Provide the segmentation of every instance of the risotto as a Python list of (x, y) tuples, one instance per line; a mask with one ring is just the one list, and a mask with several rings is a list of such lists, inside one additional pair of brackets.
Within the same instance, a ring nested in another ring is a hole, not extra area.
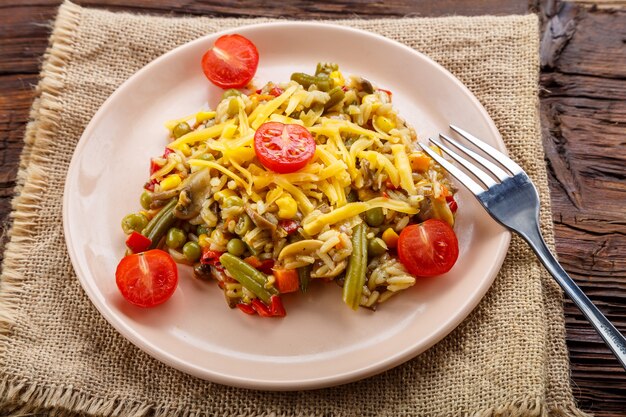
[[(362, 306), (372, 309), (415, 284), (416, 276), (408, 271), (399, 254), (398, 240), (404, 228), (431, 219), (438, 219), (453, 227), (456, 206), (451, 185), (441, 168), (419, 148), (415, 131), (398, 114), (392, 105), (392, 93), (358, 76), (346, 77), (335, 63), (319, 63), (314, 75), (294, 73), (289, 82), (269, 83), (255, 91), (228, 89), (216, 107), (165, 123), (171, 137), (164, 154), (151, 159), (150, 176), (140, 200), (143, 209), (126, 216), (122, 222), (130, 253), (162, 248), (178, 263), (191, 265), (198, 279), (217, 282), (228, 304), (250, 314), (282, 316), (284, 312), (280, 299), (281, 294), (303, 291), (317, 282), (333, 281), (342, 286), (343, 301), (354, 309)], [(285, 151), (281, 147), (286, 143), (293, 147)]]

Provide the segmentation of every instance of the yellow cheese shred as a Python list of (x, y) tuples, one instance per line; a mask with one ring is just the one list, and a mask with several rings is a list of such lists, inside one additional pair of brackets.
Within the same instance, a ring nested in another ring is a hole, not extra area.
[(408, 214), (415, 214), (419, 211), (407, 203), (402, 201), (393, 200), (383, 197), (378, 197), (365, 202), (357, 202), (349, 203), (330, 212), (322, 214), (309, 221), (304, 223), (303, 228), (308, 235), (314, 235), (318, 233), (327, 225), (332, 225), (360, 214), (372, 208), (384, 208)]
[(215, 162), (211, 161), (202, 160), (196, 159), (192, 159), (188, 161), (190, 166), (200, 166), (212, 168), (217, 170), (221, 172), (226, 175), (245, 188), (248, 194), (252, 194), (251, 185), (230, 170)]
[(392, 154), (394, 157), (394, 164), (399, 174), (401, 187), (409, 193), (409, 195), (417, 195), (417, 190), (413, 181), (411, 165), (404, 145), (398, 144), (391, 146)]
[(227, 126), (228, 122), (226, 122), (199, 130), (193, 131), (184, 135), (167, 145), (171, 149), (177, 149), (184, 144), (191, 144), (212, 139), (221, 135), (224, 128)]

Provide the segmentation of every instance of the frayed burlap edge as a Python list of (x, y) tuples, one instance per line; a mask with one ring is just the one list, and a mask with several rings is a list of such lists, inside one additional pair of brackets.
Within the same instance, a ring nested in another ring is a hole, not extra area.
[[(26, 131), (17, 180), (16, 195), (12, 203), (12, 215), (13, 225), (9, 233), (10, 242), (7, 244), (3, 266), (0, 297), (0, 357), (3, 355), (10, 340), (11, 327), (14, 322), (19, 299), (21, 278), (16, 267), (28, 257), (25, 247), (36, 239), (35, 218), (47, 185), (40, 163), (45, 160), (56, 136), (62, 104), (60, 95), (64, 87), (65, 72), (73, 53), (73, 38), (81, 18), (81, 7), (66, 1), (60, 8), (43, 62), (40, 81), (37, 88)], [(160, 407), (153, 403), (130, 401), (118, 398), (105, 399), (70, 386), (46, 386), (20, 377), (7, 375), (0, 382), (0, 412), (4, 415), (22, 416), (35, 414), (53, 416), (100, 415), (139, 417), (163, 417), (167, 416), (190, 417), (206, 415), (202, 410), (187, 410), (178, 408)], [(466, 415), (478, 417), (523, 417), (528, 416), (589, 417), (573, 406), (547, 407), (544, 398), (528, 398), (486, 409)], [(274, 413), (263, 413), (258, 416), (280, 416)]]
[[(0, 384), (0, 396), (10, 401), (1, 409), (13, 416), (31, 415), (42, 413), (50, 417), (67, 417), (81, 415), (101, 415), (117, 417), (198, 417), (207, 415), (200, 410), (186, 410), (178, 408), (171, 408), (159, 407), (149, 403), (130, 402), (126, 400), (114, 399), (102, 399), (77, 390), (72, 387), (41, 387), (26, 380), (10, 379), (6, 378)], [(543, 398), (529, 398), (478, 411), (467, 415), (473, 417), (590, 417), (574, 407), (548, 409)], [(288, 415), (270, 412), (256, 415), (260, 417), (288, 417)]]

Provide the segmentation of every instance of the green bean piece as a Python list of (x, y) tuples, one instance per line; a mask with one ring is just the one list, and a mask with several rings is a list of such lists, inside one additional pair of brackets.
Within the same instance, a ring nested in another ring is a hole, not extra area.
[(321, 74), (327, 74), (327, 75), (334, 71), (337, 71), (339, 68), (338, 64), (329, 62), (319, 62), (317, 65), (315, 75), (318, 76)]
[(353, 228), (352, 244), (353, 246), (352, 253), (349, 258), (347, 270), (345, 276), (342, 294), (343, 301), (354, 310), (357, 310), (360, 304), (363, 287), (366, 279), (367, 261), (367, 243), (366, 232), (367, 226), (362, 223)]
[(222, 100), (229, 98), (241, 96), (241, 92), (239, 90), (235, 89), (229, 89), (223, 92)]
[(384, 222), (385, 216), (384, 216), (382, 208), (378, 207), (379, 208), (374, 208), (370, 209), (365, 212), (365, 220), (368, 225), (374, 227), (380, 226)]
[(177, 204), (177, 200), (178, 199), (174, 198), (165, 205), (148, 223), (140, 233), (147, 237), (154, 227), (165, 214), (168, 210), (173, 208)]
[(186, 241), (186, 235), (184, 231), (179, 228), (173, 227), (168, 230), (166, 237), (166, 242), (165, 242), (168, 247), (173, 249), (177, 249), (184, 245)]
[(252, 222), (250, 218), (247, 214), (242, 214), (239, 218), (237, 222), (234, 230), (236, 234), (240, 236), (244, 236), (246, 233), (252, 229)]
[(267, 304), (270, 303), (271, 296), (279, 293), (274, 287), (266, 288), (265, 286), (267, 279), (265, 275), (239, 258), (229, 253), (224, 253), (219, 259), (221, 264), (225, 267), (229, 274), (237, 281)]
[(355, 202), (359, 200), (358, 194), (354, 189), (350, 189), (350, 190), (347, 195), (346, 198), (349, 203)]
[(191, 131), (191, 128), (187, 122), (181, 122), (175, 126), (172, 132), (175, 138), (177, 139)]
[(158, 245), (161, 240), (166, 234), (168, 230), (172, 227), (177, 220), (174, 214), (174, 207), (173, 205), (170, 207), (166, 206), (162, 211), (167, 209), (167, 210), (150, 231), (146, 236), (151, 240), (151, 244), (149, 249), (155, 249)]
[(122, 221), (121, 225), (123, 230), (125, 234), (129, 234), (134, 231), (141, 232), (146, 225), (148, 224), (148, 220), (146, 216), (140, 213), (132, 213), (125, 216)]
[(239, 112), (239, 101), (235, 98), (231, 98), (228, 104), (227, 113), (230, 117), (237, 115)]
[(324, 78), (317, 76), (313, 76), (303, 73), (293, 73), (290, 79), (300, 84), (307, 90), (311, 85), (316, 85), (319, 91), (328, 91), (330, 88), (330, 79)]
[(308, 266), (301, 267), (297, 269), (298, 273), (300, 288), (301, 292), (304, 293), (307, 291), (310, 280), (311, 271), (312, 267), (311, 265), (306, 265)]
[(377, 237), (372, 239), (368, 242), (368, 255), (374, 257), (382, 255), (387, 252), (388, 248), (385, 242), (380, 238)]
[(142, 207), (146, 210), (149, 210), (152, 203), (152, 194), (148, 191), (144, 191), (141, 195), (140, 199), (140, 203)]
[(240, 197), (236, 196), (231, 196), (224, 199), (223, 206), (224, 208), (239, 207), (243, 207), (244, 204), (243, 201)]
[(206, 224), (202, 224), (197, 227), (196, 232), (197, 236), (199, 236), (203, 234), (209, 235), (210, 231), (207, 225)]
[(202, 252), (200, 246), (197, 242), (189, 241), (183, 247), (183, 256), (190, 262), (196, 262), (200, 257)]
[(246, 247), (244, 243), (241, 239), (240, 239), (235, 238), (228, 241), (227, 246), (227, 251), (231, 254), (235, 256), (242, 256), (245, 251)]
[(333, 89), (329, 91), (330, 99), (326, 102), (324, 106), (325, 110), (327, 110), (333, 107), (339, 103), (344, 99), (345, 95), (345, 94), (341, 87), (334, 87)]

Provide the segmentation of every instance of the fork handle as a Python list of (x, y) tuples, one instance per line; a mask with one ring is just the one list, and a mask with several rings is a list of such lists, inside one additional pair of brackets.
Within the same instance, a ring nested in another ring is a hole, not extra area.
[(551, 253), (546, 244), (541, 234), (537, 224), (533, 228), (527, 231), (519, 232), (535, 252), (544, 266), (555, 279), (567, 295), (578, 307), (612, 351), (622, 365), (626, 370), (626, 339), (590, 300), (566, 272)]

